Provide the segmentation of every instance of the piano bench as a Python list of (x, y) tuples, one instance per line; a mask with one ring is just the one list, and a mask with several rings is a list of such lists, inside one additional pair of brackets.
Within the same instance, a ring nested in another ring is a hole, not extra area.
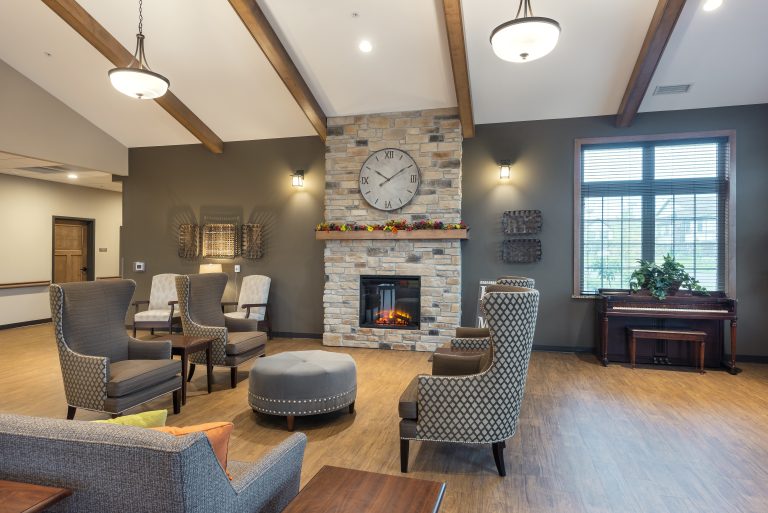
[(705, 343), (706, 333), (702, 331), (684, 330), (662, 330), (631, 328), (627, 328), (629, 342), (630, 362), (633, 369), (636, 367), (636, 347), (638, 339), (668, 340), (687, 341), (699, 344), (699, 367), (700, 373), (704, 374)]

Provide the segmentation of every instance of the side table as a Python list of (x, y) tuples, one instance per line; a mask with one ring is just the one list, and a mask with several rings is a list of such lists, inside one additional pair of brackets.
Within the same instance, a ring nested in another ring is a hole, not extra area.
[(141, 338), (144, 340), (170, 340), (172, 344), (172, 355), (176, 355), (180, 356), (182, 364), (182, 405), (186, 405), (187, 393), (188, 359), (190, 354), (204, 350), (206, 354), (207, 382), (207, 390), (210, 395), (212, 391), (213, 368), (212, 361), (212, 346), (213, 338), (203, 337), (194, 337), (177, 334), (172, 334), (168, 335), (156, 335)]
[(51, 487), (12, 481), (0, 480), (0, 513), (34, 513), (41, 512), (72, 494), (72, 490), (64, 488)]

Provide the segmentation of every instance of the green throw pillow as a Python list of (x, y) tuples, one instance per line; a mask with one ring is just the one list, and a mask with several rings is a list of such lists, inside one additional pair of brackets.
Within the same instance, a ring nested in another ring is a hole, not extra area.
[(124, 425), (147, 428), (161, 427), (165, 426), (167, 417), (167, 410), (156, 410), (123, 416), (112, 419), (92, 421), (98, 423), (102, 423)]

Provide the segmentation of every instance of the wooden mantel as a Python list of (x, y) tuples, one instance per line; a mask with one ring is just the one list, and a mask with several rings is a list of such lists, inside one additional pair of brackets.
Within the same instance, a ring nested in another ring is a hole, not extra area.
[(351, 231), (316, 231), (316, 240), (401, 240), (406, 239), (415, 240), (419, 239), (424, 240), (468, 239), (469, 239), (469, 229), (454, 229), (448, 230), (436, 229), (434, 230), (416, 230), (410, 231), (404, 230), (400, 230), (396, 233), (389, 231), (379, 230), (369, 231), (365, 230)]

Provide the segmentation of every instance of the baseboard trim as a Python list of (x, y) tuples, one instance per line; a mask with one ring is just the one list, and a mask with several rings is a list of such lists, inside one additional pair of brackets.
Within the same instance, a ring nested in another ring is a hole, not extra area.
[(282, 338), (296, 338), (319, 339), (323, 339), (323, 334), (309, 333), (285, 332), (273, 332), (273, 337)]
[(595, 351), (594, 347), (590, 346), (564, 346), (542, 345), (538, 345), (534, 344), (533, 351), (546, 352), (553, 352), (576, 353), (594, 353)]
[(40, 319), (34, 320), (15, 323), (0, 325), (0, 330), (12, 329), (15, 328), (47, 323), (51, 322), (52, 318), (46, 318), (44, 319)]
[(768, 356), (756, 355), (737, 355), (737, 367), (739, 363), (768, 363)]

